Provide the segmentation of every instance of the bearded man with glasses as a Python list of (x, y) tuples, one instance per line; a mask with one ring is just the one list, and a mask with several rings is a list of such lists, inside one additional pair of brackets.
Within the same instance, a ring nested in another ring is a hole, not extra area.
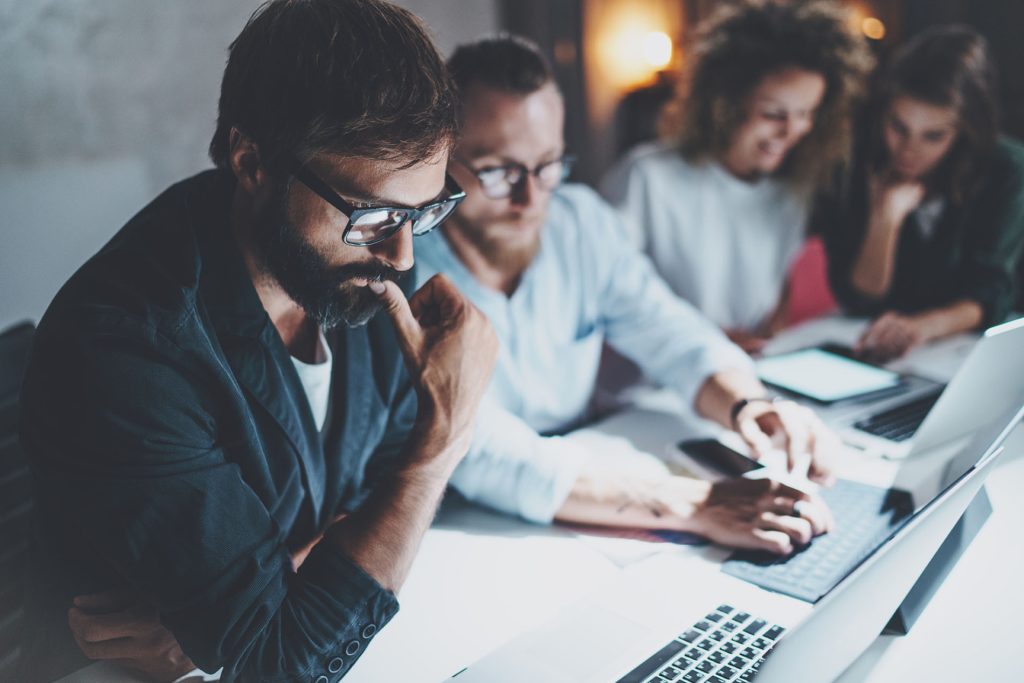
[(464, 196), (445, 171), (457, 126), (454, 94), (443, 61), (415, 16), (379, 0), (272, 0), (257, 10), (230, 49), (211, 154), (217, 168), (173, 185), (136, 216), (64, 286), (41, 321), (23, 391), (22, 437), (36, 481), (36, 522), (22, 681), (51, 681), (95, 659), (115, 660), (158, 680), (172, 680), (196, 666), (227, 681), (335, 681), (344, 675), (399, 608), (396, 597), (453, 469), (468, 450), (476, 412), (498, 349), (487, 319), (443, 277), (432, 278), (413, 294), (413, 238), (440, 225)]
[(739, 433), (757, 456), (770, 449), (773, 436), (788, 452), (794, 466), (811, 456), (810, 475), (826, 482), (838, 441), (811, 412), (791, 403), (768, 401), (748, 357), (690, 305), (673, 295), (645, 257), (631, 246), (613, 209), (587, 187), (564, 183), (572, 166), (563, 139), (564, 104), (548, 63), (532, 43), (507, 35), (462, 46), (450, 57), (449, 68), (458, 88), (463, 124), (449, 171), (467, 195), (447, 223), (417, 246), (421, 279), (443, 271), (491, 319), (501, 343), (498, 364), (483, 406), (470, 455), (458, 466), (451, 483), (468, 498), (541, 524), (553, 521), (696, 532), (724, 545), (786, 553), (830, 528), (830, 514), (818, 496), (810, 496), (772, 480), (727, 479), (716, 484), (678, 476), (608, 473), (579, 442), (557, 436), (585, 422), (604, 341), (638, 363), (652, 378), (674, 389), (695, 412)]

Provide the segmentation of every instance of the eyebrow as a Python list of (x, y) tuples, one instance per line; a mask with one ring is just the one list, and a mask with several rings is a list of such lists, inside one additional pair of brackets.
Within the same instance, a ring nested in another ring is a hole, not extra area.
[[(373, 208), (399, 208), (414, 209), (418, 207), (377, 195), (347, 180), (333, 177), (329, 179), (325, 178), (322, 181), (338, 194), (348, 201), (359, 204), (366, 204)], [(436, 195), (421, 206), (433, 203), (443, 198), (448, 186), (447, 177), (444, 186)]]

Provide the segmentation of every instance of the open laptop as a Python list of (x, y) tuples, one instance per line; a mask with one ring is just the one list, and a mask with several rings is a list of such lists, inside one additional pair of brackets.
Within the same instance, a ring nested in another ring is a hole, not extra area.
[(838, 431), (845, 443), (868, 453), (898, 459), (929, 451), (939, 445), (952, 442), (981, 427), (1004, 407), (1011, 404), (1024, 379), (1024, 317), (988, 329), (975, 345), (952, 380), (946, 386), (921, 377), (905, 376), (892, 391), (884, 391), (814, 407), (825, 422)]
[(611, 585), (560, 613), (555, 619), (506, 643), (456, 675), (456, 683), (580, 682), (663, 683), (670, 681), (750, 681), (756, 673), (758, 683), (792, 682), (796, 671), (802, 683), (831, 680), (845, 669), (880, 632), (983, 484), (1001, 450), (1001, 443), (1024, 414), (1024, 408), (1019, 402), (977, 432), (955, 453), (946, 449), (901, 465), (896, 482), (913, 493), (916, 508), (908, 520), (816, 605), (760, 588), (719, 571), (719, 563), (727, 551), (711, 548), (689, 553), (664, 553), (625, 569)]

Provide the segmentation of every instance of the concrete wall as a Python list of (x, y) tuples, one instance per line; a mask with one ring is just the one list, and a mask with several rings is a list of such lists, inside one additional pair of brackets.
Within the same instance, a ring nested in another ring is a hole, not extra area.
[[(178, 0), (159, 2), (132, 0), (0, 0), (0, 319), (0, 329), (22, 318), (38, 319), (60, 285), (134, 213), (170, 183), (209, 166), (205, 151), (215, 123), (217, 100), (227, 47), (258, 3), (254, 0)], [(407, 0), (400, 2), (426, 20), (446, 55), (456, 43), (498, 29), (498, 0)]]

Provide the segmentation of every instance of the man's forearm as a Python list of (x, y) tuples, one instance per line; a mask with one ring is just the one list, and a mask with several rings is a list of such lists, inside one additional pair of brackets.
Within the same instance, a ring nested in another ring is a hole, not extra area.
[(413, 463), (398, 471), (390, 480), (378, 487), (361, 507), (330, 527), (325, 534), (324, 541), (334, 544), (386, 589), (397, 593), (407, 577), (423, 536), (433, 520), (451, 474), (461, 455), (439, 454), (440, 450), (457, 448), (451, 445), (437, 446), (433, 440), (414, 436), (406, 453), (406, 462)]
[(728, 428), (732, 428), (731, 410), (739, 399), (761, 397), (766, 395), (766, 390), (757, 377), (748, 372), (739, 370), (725, 370), (709, 377), (698, 392), (695, 402), (695, 407), (698, 414)]
[(584, 473), (577, 480), (569, 496), (555, 515), (556, 519), (563, 522), (604, 526), (652, 529), (693, 530), (693, 520), (696, 509), (707, 497), (710, 487), (709, 482), (667, 475), (659, 478), (636, 478), (607, 473)]

